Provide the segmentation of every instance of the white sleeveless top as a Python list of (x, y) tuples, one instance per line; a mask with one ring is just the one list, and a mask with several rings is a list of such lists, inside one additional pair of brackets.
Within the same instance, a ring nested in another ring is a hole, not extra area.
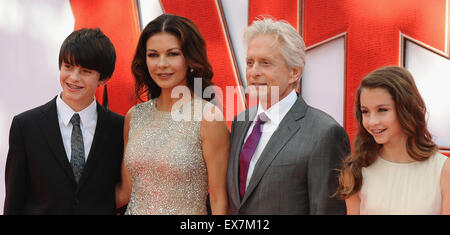
[(438, 152), (425, 161), (408, 163), (394, 163), (379, 157), (373, 164), (366, 168), (362, 168), (363, 181), (359, 196), (361, 200), (360, 209), (360, 214), (441, 214), (441, 202), (442, 200), (440, 182), (441, 172), (447, 157)]

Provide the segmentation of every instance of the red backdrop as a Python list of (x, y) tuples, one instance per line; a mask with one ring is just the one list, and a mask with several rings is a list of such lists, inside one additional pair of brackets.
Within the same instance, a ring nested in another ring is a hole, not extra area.
[[(352, 142), (356, 134), (357, 124), (353, 114), (355, 92), (362, 78), (371, 71), (384, 65), (402, 65), (403, 43), (401, 33), (442, 52), (441, 55), (448, 57), (446, 34), (448, 5), (446, 0), (376, 0), (285, 0), (281, 1), (249, 0), (249, 23), (259, 15), (270, 15), (278, 19), (288, 20), (303, 35), (307, 47), (319, 43), (342, 33), (346, 34), (346, 52), (345, 75), (346, 81), (345, 98), (344, 125)], [(118, 57), (115, 74), (108, 84), (108, 94), (109, 106), (112, 110), (124, 115), (138, 101), (134, 96), (134, 83), (131, 73), (131, 62), (140, 31), (140, 24), (136, 0), (111, 1), (107, 0), (88, 1), (72, 0), (71, 3), (75, 18), (75, 28), (88, 27), (100, 27), (111, 39), (115, 45)], [(213, 82), (225, 91), (225, 86), (236, 86), (241, 84), (239, 75), (222, 9), (220, 0), (198, 0), (194, 1), (176, 0), (160, 0), (165, 12), (188, 17), (196, 23), (207, 42), (208, 55), (214, 70)], [(227, 110), (225, 106), (223, 112), (235, 114), (244, 110), (242, 95), (234, 95), (235, 110)], [(102, 101), (103, 89), (98, 89), (97, 98)], [(233, 99), (225, 96), (224, 99)]]

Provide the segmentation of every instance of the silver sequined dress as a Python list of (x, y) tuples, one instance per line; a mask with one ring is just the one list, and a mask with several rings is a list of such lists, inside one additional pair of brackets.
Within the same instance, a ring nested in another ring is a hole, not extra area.
[[(206, 165), (203, 157), (200, 131), (201, 123), (201, 114), (199, 119), (198, 115), (189, 121), (183, 120), (174, 120), (172, 112), (163, 112), (156, 109), (156, 100), (151, 100), (133, 107), (127, 146), (125, 152), (125, 165), (131, 176), (132, 190), (130, 201), (127, 208), (126, 214), (206, 214), (206, 201), (208, 186)], [(194, 102), (192, 101), (179, 109), (193, 107)], [(197, 97), (193, 100), (202, 104), (206, 102)]]

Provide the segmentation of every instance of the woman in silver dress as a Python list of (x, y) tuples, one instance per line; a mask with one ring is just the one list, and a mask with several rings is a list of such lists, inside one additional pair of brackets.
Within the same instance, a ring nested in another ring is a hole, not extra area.
[[(136, 93), (139, 98), (146, 94), (149, 100), (136, 105), (130, 109), (125, 118), (124, 134), (125, 152), (122, 168), (122, 179), (116, 190), (116, 200), (118, 208), (128, 204), (125, 214), (207, 214), (206, 199), (209, 191), (212, 214), (226, 214), (228, 210), (228, 202), (226, 188), (226, 176), (229, 148), (229, 131), (219, 109), (201, 97), (205, 89), (212, 84), (211, 80), (213, 75), (212, 69), (207, 57), (205, 41), (194, 23), (187, 18), (168, 14), (163, 14), (148, 24), (140, 36), (132, 66), (132, 70), (136, 83)], [(194, 78), (201, 78), (201, 90), (197, 89), (199, 94), (194, 94)]]

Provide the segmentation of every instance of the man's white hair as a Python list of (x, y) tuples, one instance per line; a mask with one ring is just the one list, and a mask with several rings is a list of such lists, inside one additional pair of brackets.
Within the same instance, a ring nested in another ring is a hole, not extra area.
[(305, 44), (302, 38), (299, 34), (294, 27), (293, 27), (287, 22), (283, 20), (279, 21), (276, 21), (269, 18), (265, 18), (254, 21), (246, 30), (244, 36), (245, 44), (248, 46), (251, 41), (255, 36), (260, 35), (275, 35), (275, 42), (277, 41), (281, 42), (281, 52), (289, 68), (301, 68), (302, 72), (305, 65), (305, 59), (306, 55), (305, 48)]

